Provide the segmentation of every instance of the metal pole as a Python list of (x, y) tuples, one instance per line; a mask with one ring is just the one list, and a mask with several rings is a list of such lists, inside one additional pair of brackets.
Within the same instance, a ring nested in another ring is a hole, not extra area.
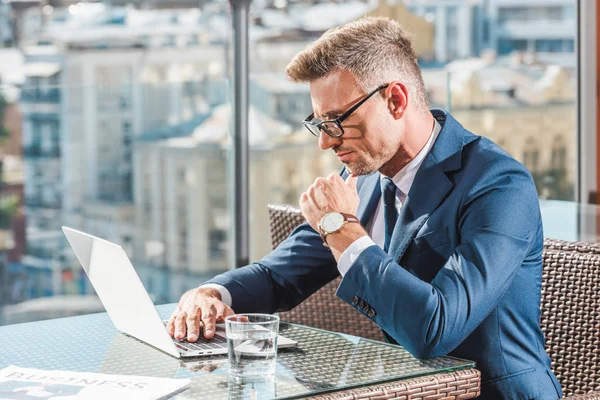
[(233, 80), (234, 94), (232, 102), (233, 132), (231, 162), (233, 181), (233, 219), (232, 223), (233, 253), (232, 259), (234, 269), (249, 264), (249, 157), (248, 134), (248, 38), (248, 19), (251, 0), (230, 0), (233, 26), (234, 68)]
[[(599, 167), (600, 155), (598, 151), (598, 128), (599, 110), (597, 78), (598, 46), (600, 27), (596, 18), (599, 6), (596, 1), (580, 0), (577, 3), (577, 33), (576, 37), (577, 75), (577, 120), (576, 139), (577, 143), (575, 160), (577, 175), (575, 179), (574, 201), (581, 204), (596, 203), (600, 202)], [(597, 237), (600, 226), (600, 219), (591, 217), (586, 213), (580, 210), (577, 217), (577, 226), (578, 238)], [(580, 204), (579, 209), (584, 209)]]

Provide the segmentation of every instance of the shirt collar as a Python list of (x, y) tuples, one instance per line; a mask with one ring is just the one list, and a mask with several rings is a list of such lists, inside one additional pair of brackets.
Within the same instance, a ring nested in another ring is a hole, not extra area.
[[(430, 151), (442, 128), (438, 121), (434, 119), (434, 126), (431, 134), (426, 144), (420, 152), (406, 165), (392, 178), (393, 182), (404, 195), (408, 194), (418, 170), (427, 155)], [(383, 178), (382, 174), (381, 178)]]

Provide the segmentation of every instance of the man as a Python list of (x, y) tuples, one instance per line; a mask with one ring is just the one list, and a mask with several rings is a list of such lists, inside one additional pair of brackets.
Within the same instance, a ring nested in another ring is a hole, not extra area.
[(330, 30), (292, 60), (286, 71), (295, 82), (309, 82), (314, 113), (303, 122), (318, 139), (322, 150), (332, 149), (346, 166), (342, 174), (317, 179), (300, 198), (300, 207), (307, 222), (295, 230), (277, 249), (255, 264), (219, 275), (207, 284), (184, 294), (167, 327), (173, 337), (197, 341), (202, 320), (205, 338), (213, 337), (215, 322), (234, 312), (273, 312), (292, 308), (340, 274), (344, 277), (336, 294), (378, 325), (390, 342), (399, 343), (419, 359), (448, 355), (474, 360), (482, 374), (482, 398), (555, 399), (561, 396), (560, 386), (551, 370), (539, 324), (543, 234), (536, 190), (531, 176), (523, 166), (490, 141), (467, 131), (444, 111), (430, 111), (421, 74), (411, 42), (397, 23), (384, 19), (367, 18)]

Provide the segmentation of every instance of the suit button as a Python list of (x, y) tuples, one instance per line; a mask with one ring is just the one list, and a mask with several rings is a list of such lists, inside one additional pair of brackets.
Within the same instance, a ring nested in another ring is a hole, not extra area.
[(359, 309), (364, 310), (364, 308), (366, 304), (362, 299), (359, 299), (357, 306)]
[(359, 301), (359, 298), (357, 296), (353, 296), (352, 299), (352, 304), (356, 306)]
[(371, 308), (370, 308), (367, 313), (368, 317), (373, 318), (376, 316), (376, 311)]

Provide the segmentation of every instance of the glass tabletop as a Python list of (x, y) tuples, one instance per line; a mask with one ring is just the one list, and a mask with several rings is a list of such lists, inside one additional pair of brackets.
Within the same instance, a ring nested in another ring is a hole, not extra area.
[[(189, 389), (177, 395), (176, 399), (210, 398), (215, 399), (275, 398), (279, 399), (296, 398), (331, 391), (335, 391), (420, 376), (474, 367), (476, 363), (451, 357), (442, 357), (426, 360), (418, 360), (401, 347), (293, 324), (281, 323), (280, 334), (300, 342), (296, 348), (279, 350), (275, 378), (266, 381), (241, 384), (228, 378), (228, 364), (226, 355), (177, 359), (116, 331), (106, 313), (96, 314), (0, 327), (0, 368), (12, 365), (28, 368), (60, 370), (192, 379), (192, 383)], [(158, 306), (160, 316), (166, 319), (174, 308), (174, 304)]]

